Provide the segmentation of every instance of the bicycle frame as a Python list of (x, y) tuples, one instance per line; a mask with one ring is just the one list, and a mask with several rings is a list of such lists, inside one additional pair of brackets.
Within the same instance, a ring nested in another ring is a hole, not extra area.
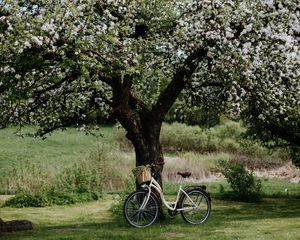
[[(153, 188), (158, 192), (164, 205), (169, 209), (172, 211), (183, 211), (191, 210), (197, 208), (197, 206), (184, 190), (182, 187), (183, 178), (182, 180), (181, 178), (180, 184), (175, 202), (167, 202), (165, 198), (162, 189), (157, 181), (152, 177), (151, 176), (150, 185), (144, 184), (140, 187), (145, 188), (147, 188), (148, 192), (148, 196), (147, 197), (143, 202), (140, 208), (140, 209), (144, 209), (149, 199)], [(185, 194), (189, 200), (190, 200), (193, 205), (193, 207), (189, 207), (177, 209), (177, 204), (178, 204), (181, 193)]]

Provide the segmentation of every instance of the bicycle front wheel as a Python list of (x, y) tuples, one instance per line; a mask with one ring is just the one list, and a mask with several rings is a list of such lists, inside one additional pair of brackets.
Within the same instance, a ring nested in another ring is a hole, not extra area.
[(133, 226), (138, 228), (147, 227), (153, 224), (156, 220), (158, 216), (158, 203), (154, 195), (150, 194), (148, 201), (147, 200), (148, 196), (148, 192), (144, 191), (136, 191), (129, 195), (126, 200), (124, 204), (124, 212), (125, 218), (129, 224)]
[(203, 191), (197, 188), (193, 188), (186, 191), (186, 194), (183, 194), (181, 198), (179, 203), (179, 207), (182, 209), (181, 214), (182, 218), (188, 223), (193, 224), (201, 224), (205, 222), (208, 218), (210, 214), (211, 210), (211, 203), (209, 198), (207, 194), (203, 193)]

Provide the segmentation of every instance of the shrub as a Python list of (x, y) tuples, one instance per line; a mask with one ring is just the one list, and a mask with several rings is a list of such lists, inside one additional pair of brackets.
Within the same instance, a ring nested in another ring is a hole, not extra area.
[(160, 139), (164, 150), (171, 151), (192, 151), (202, 153), (223, 152), (249, 156), (257, 158), (278, 160), (281, 159), (288, 159), (288, 155), (286, 151), (276, 150), (271, 151), (265, 147), (260, 143), (250, 139), (245, 138), (244, 134), (246, 130), (239, 122), (230, 121), (226, 121), (211, 128), (201, 128), (198, 126), (189, 126), (185, 124), (178, 123), (168, 124), (163, 124)]
[(189, 126), (185, 124), (178, 123), (168, 124), (163, 124), (160, 139), (163, 146), (166, 150), (177, 151), (185, 151), (208, 152), (224, 152), (235, 153), (244, 151), (239, 141), (242, 139), (242, 135), (245, 130), (246, 129), (242, 128), (240, 123), (231, 121), (228, 121), (224, 123), (216, 126), (212, 128), (201, 128), (198, 126)]
[(233, 191), (232, 193), (224, 193), (224, 196), (230, 198), (234, 200), (239, 200), (249, 202), (257, 202), (261, 201), (261, 181), (254, 176), (253, 172), (246, 169), (244, 165), (240, 164), (236, 164), (231, 162), (225, 161), (219, 161), (219, 169), (226, 179), (230, 185)]
[(25, 207), (42, 207), (54, 205), (64, 205), (73, 204), (79, 202), (83, 202), (87, 201), (96, 200), (100, 198), (102, 194), (94, 192), (84, 193), (78, 194), (80, 193), (65, 192), (51, 191), (46, 192), (34, 193), (19, 193), (14, 197), (8, 200), (4, 203), (3, 207), (14, 207), (18, 208)]
[(14, 197), (6, 201), (3, 206), (4, 207), (42, 207), (46, 205), (47, 199), (41, 194), (36, 194), (24, 193), (22, 194), (18, 194)]
[[(241, 124), (240, 122), (230, 121), (225, 121), (221, 124), (210, 128), (202, 128), (198, 126), (191, 126), (180, 123), (173, 123), (171, 124), (163, 123), (160, 138), (164, 151), (175, 152), (182, 151), (180, 152), (191, 151), (201, 153), (223, 152), (249, 156), (257, 158), (277, 160), (282, 159), (287, 159), (288, 155), (286, 151), (278, 150), (272, 152), (260, 143), (244, 137), (246, 130)], [(126, 138), (124, 129), (120, 128), (117, 132), (116, 137), (117, 141), (123, 150), (132, 150), (133, 148), (131, 143)]]

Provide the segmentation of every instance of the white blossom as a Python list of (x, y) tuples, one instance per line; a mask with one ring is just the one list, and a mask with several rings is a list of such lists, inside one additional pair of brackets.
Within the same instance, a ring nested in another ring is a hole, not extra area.
[(270, 7), (272, 7), (274, 3), (274, 0), (265, 0), (265, 3)]
[(40, 37), (34, 36), (33, 35), (32, 40), (39, 46), (43, 45), (43, 37), (39, 36)]
[(31, 48), (31, 44), (27, 39), (24, 43), (24, 46), (28, 48)]

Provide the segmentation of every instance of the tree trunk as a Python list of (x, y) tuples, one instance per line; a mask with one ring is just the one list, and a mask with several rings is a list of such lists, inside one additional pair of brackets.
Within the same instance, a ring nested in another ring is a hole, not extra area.
[[(132, 134), (132, 131), (127, 129), (126, 137), (133, 143), (135, 151), (136, 157), (136, 166), (146, 165), (150, 164), (154, 164), (154, 167), (152, 169), (152, 175), (156, 181), (160, 184), (161, 188), (163, 188), (162, 179), (162, 174), (164, 163), (162, 147), (159, 140), (161, 126), (162, 124), (161, 122), (157, 124), (150, 124), (150, 121), (143, 121), (141, 129), (135, 129), (136, 134)], [(159, 194), (155, 192), (155, 194), (159, 203), (159, 219), (164, 220), (165, 218), (162, 207), (162, 201)], [(140, 187), (137, 183), (137, 189)]]
[(135, 146), (136, 162), (136, 166), (151, 164), (155, 164), (155, 165), (152, 170), (153, 176), (158, 183), (162, 186), (162, 174), (164, 162), (163, 154), (161, 146), (159, 142), (159, 140), (157, 143), (151, 142), (153, 143), (147, 143), (146, 145), (142, 146)]
[(127, 132), (126, 136), (134, 145), (136, 156), (136, 166), (145, 165), (153, 163), (157, 165), (153, 170), (153, 176), (162, 187), (162, 179), (161, 175), (163, 170), (164, 160), (161, 145), (159, 139), (161, 127), (165, 116), (177, 98), (188, 82), (198, 65), (198, 62), (207, 57), (207, 49), (197, 49), (187, 57), (183, 65), (177, 69), (167, 87), (162, 91), (157, 100), (150, 108), (140, 99), (135, 96), (132, 91), (133, 75), (117, 76), (113, 78), (102, 78), (102, 80), (111, 86), (113, 91), (112, 105), (116, 117)]
[(164, 160), (162, 148), (159, 138), (161, 126), (161, 123), (155, 124), (150, 124), (148, 120), (143, 124), (143, 126), (140, 130), (139, 134), (132, 136), (129, 134), (126, 135), (129, 140), (133, 143), (135, 151), (136, 159), (136, 166), (151, 164), (156, 164), (152, 170), (153, 176), (158, 183), (162, 186), (162, 173), (164, 164)]

